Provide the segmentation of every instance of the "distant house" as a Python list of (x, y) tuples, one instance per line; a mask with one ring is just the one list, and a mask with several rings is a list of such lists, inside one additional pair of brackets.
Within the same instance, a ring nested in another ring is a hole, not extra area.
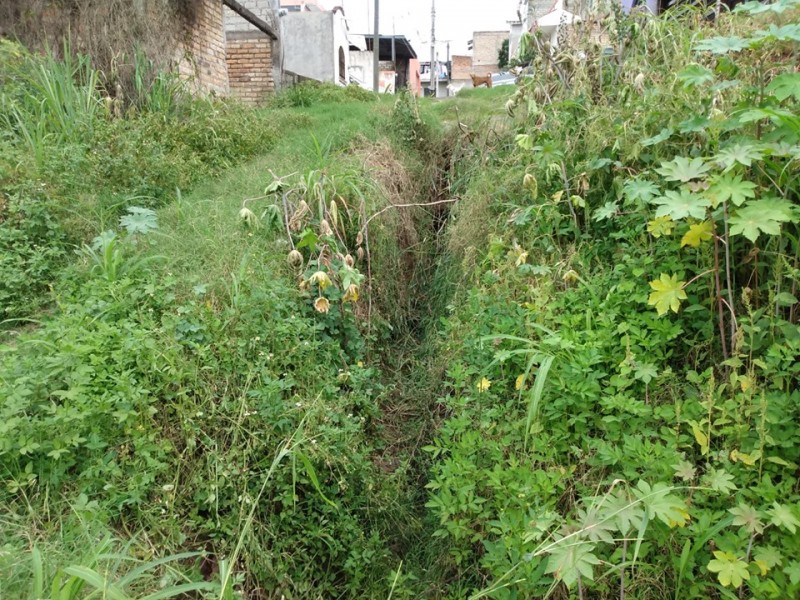
[[(345, 85), (349, 84), (349, 49), (348, 28), (343, 9), (338, 7), (330, 11), (316, 10), (298, 10), (285, 13), (279, 18), (283, 52), (282, 68), (288, 82), (311, 80)], [(306, 8), (310, 2), (305, 2)]]
[(288, 12), (299, 12), (309, 10), (324, 10), (317, 0), (280, 0), (280, 8)]
[(472, 60), (472, 73), (479, 75), (486, 75), (492, 73), (496, 73), (500, 71), (498, 60), (500, 50), (504, 42), (509, 39), (509, 31), (475, 31), (469, 45), (470, 45), (473, 53)]
[[(422, 90), (420, 66), (416, 52), (407, 38), (401, 35), (394, 36), (382, 35), (379, 39), (379, 93), (395, 93), (401, 89), (407, 88), (413, 95), (420, 96)], [(373, 35), (350, 35), (350, 76), (351, 82), (369, 90), (373, 90), (374, 40)]]
[(472, 83), (470, 76), (472, 72), (472, 57), (467, 55), (453, 55), (451, 58), (451, 89), (456, 92), (464, 88), (472, 88)]

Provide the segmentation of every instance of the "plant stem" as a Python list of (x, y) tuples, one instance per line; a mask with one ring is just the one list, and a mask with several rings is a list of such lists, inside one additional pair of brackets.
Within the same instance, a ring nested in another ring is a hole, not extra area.
[(714, 239), (714, 262), (715, 288), (717, 303), (720, 338), (724, 360), (729, 359), (725, 332), (722, 297), (721, 294), (720, 271), (719, 254), (719, 238), (715, 234)]
[[(757, 533), (753, 532), (750, 538), (747, 549), (746, 554), (745, 562), (748, 563), (750, 562), (750, 557), (754, 540)], [(742, 583), (739, 588), (738, 593), (738, 597), (743, 600), (744, 596), (744, 583)]]
[(728, 211), (727, 201), (723, 203), (724, 213), (724, 225), (725, 253), (726, 275), (726, 282), (729, 305), (728, 307), (731, 312), (731, 321), (730, 325), (731, 329), (730, 349), (732, 353), (734, 349), (737, 322), (734, 308), (733, 289), (734, 282), (733, 282), (731, 266), (731, 251), (730, 246), (731, 240), (729, 232)]
[[(625, 600), (625, 570), (626, 569), (622, 568), (620, 574), (620, 600)], [(627, 537), (623, 542), (623, 548), (622, 563), (624, 564), (626, 560), (628, 539), (627, 541)]]
[(287, 237), (292, 250), (295, 250), (295, 248), (292, 237), (291, 232), (289, 225), (288, 206), (287, 198), (288, 192), (282, 193), (282, 198), (284, 218), (284, 222), (286, 229)]

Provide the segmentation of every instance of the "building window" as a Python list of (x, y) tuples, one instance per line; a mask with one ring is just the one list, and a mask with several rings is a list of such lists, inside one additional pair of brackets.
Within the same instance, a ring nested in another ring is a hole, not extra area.
[(345, 53), (343, 47), (339, 47), (339, 81), (343, 84), (347, 85), (347, 75), (346, 68)]

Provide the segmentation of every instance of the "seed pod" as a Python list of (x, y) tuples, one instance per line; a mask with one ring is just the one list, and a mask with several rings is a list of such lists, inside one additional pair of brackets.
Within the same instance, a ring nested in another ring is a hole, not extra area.
[(331, 221), (334, 227), (339, 227), (339, 221), (338, 208), (336, 202), (333, 200), (331, 200), (329, 210)]
[(363, 247), (359, 247), (356, 252), (357, 259), (361, 262), (364, 258), (365, 253)]
[(322, 237), (331, 236), (334, 234), (327, 220), (323, 219), (320, 224), (320, 234)]
[(538, 184), (537, 180), (533, 174), (525, 173), (523, 180), (523, 186), (530, 191), (532, 196), (535, 197), (538, 195)]
[(287, 257), (287, 262), (290, 267), (295, 268), (302, 268), (304, 261), (302, 254), (296, 250), (292, 250)]
[(645, 78), (644, 74), (640, 72), (637, 75), (634, 80), (634, 87), (636, 91), (640, 94), (644, 92), (644, 88)]
[(364, 238), (363, 234), (360, 230), (356, 238), (356, 244), (357, 246), (361, 246), (363, 244)]
[(352, 268), (354, 265), (354, 258), (348, 253), (344, 258), (344, 262), (347, 266)]

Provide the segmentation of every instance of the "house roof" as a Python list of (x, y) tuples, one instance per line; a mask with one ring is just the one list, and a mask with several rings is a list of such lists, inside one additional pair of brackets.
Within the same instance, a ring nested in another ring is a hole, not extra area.
[(568, 25), (581, 20), (579, 16), (572, 13), (564, 9), (564, 4), (563, 0), (557, 0), (552, 11), (535, 20), (535, 26), (546, 29), (558, 27), (563, 23)]
[[(416, 59), (417, 55), (410, 42), (404, 35), (396, 35), (394, 36), (380, 36), (379, 43), (379, 60), (384, 61), (390, 61), (392, 58), (392, 38), (395, 42), (395, 54), (397, 58), (403, 60)], [(373, 37), (371, 36), (364, 36), (366, 39), (366, 46), (368, 51), (373, 51)]]

